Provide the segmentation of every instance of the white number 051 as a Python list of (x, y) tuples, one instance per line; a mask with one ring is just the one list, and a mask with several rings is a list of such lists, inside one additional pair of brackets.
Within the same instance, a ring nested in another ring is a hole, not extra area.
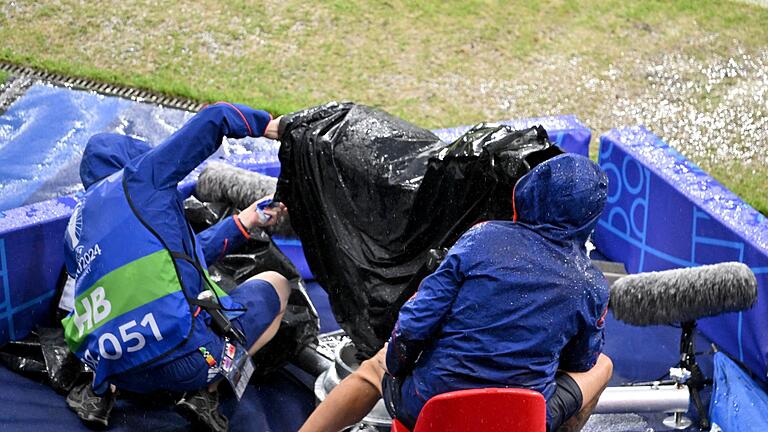
[[(123, 354), (123, 349), (129, 353), (141, 350), (146, 344), (145, 338), (142, 333), (135, 331), (129, 331), (138, 325), (135, 320), (131, 320), (118, 327), (120, 340), (116, 335), (109, 333), (103, 333), (99, 339), (99, 353), (104, 359), (115, 360), (121, 358)], [(141, 321), (140, 325), (145, 328), (149, 327), (154, 337), (157, 341), (161, 341), (163, 338), (158, 328), (154, 317), (152, 313), (147, 313)], [(111, 345), (111, 349), (107, 350), (107, 342)]]

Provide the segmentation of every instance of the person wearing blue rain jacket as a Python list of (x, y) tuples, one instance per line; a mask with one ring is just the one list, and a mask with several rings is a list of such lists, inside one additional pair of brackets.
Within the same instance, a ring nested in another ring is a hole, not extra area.
[(273, 217), (263, 224), (254, 205), (195, 235), (184, 216), (183, 197), (177, 189), (178, 183), (219, 148), (224, 137), (234, 138), (276, 136), (276, 124), (267, 112), (222, 102), (204, 108), (167, 139), (154, 148), (141, 140), (117, 134), (97, 134), (88, 141), (79, 170), (86, 192), (73, 213), (65, 237), (65, 260), (68, 273), (75, 281), (75, 308), (62, 322), (69, 348), (94, 371), (94, 383), (76, 386), (67, 397), (67, 404), (87, 423), (106, 427), (113, 400), (110, 385), (133, 392), (147, 393), (159, 390), (187, 392), (177, 406), (180, 413), (197, 425), (214, 430), (227, 430), (227, 419), (217, 411), (216, 385), (220, 381), (225, 349), (230, 349), (229, 340), (212, 329), (212, 317), (199, 301), (206, 296), (231, 319), (232, 325), (245, 336), (244, 348), (251, 356), (276, 333), (291, 290), (286, 279), (275, 272), (265, 272), (241, 284), (228, 296), (208, 276), (207, 266), (220, 256), (248, 241), (250, 228), (274, 224), (286, 209), (279, 206), (263, 211)]
[(517, 182), (513, 194), (514, 220), (482, 222), (469, 229), (450, 250), (438, 269), (422, 281), (418, 291), (402, 308), (387, 346), (336, 387), (303, 425), (302, 431), (331, 431), (360, 421), (382, 394), (391, 414), (412, 429), (423, 405), (435, 395), (457, 390), (496, 387), (515, 387), (532, 389), (542, 393), (547, 402), (547, 424), (549, 430), (579, 430), (596, 404), (612, 373), (611, 360), (602, 353), (604, 321), (608, 303), (608, 285), (602, 274), (591, 264), (585, 245), (604, 207), (607, 190), (607, 177), (597, 165), (583, 156), (564, 154), (540, 164)]

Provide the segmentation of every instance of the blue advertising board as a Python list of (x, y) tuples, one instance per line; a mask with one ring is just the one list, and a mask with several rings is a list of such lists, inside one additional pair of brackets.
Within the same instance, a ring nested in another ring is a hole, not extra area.
[(699, 330), (722, 350), (744, 363), (760, 378), (768, 382), (768, 220), (762, 215), (686, 158), (642, 126), (611, 130), (600, 138), (599, 164), (609, 177), (608, 203), (594, 235), (597, 248), (610, 259), (623, 262), (630, 273), (662, 270), (731, 261), (746, 263), (753, 271), (758, 279), (758, 302), (752, 309), (744, 312), (724, 314), (699, 320)]

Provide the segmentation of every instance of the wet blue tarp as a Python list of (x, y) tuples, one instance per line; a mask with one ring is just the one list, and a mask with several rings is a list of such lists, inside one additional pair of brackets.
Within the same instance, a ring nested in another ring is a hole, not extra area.
[(714, 357), (714, 387), (710, 407), (710, 415), (712, 422), (718, 425), (724, 432), (741, 432), (768, 431), (768, 395), (765, 388), (759, 385), (745, 372), (723, 353), (717, 352)]
[[(41, 84), (36, 84), (31, 87), (0, 116), (0, 211), (6, 210), (78, 192), (81, 188), (78, 171), (81, 154), (89, 137), (100, 132), (116, 132), (134, 136), (156, 145), (184, 123), (193, 114), (186, 111), (95, 93)], [(503, 121), (499, 122), (521, 129), (540, 124), (550, 133), (550, 139), (566, 150), (587, 156), (591, 133), (574, 115), (565, 115)], [(245, 168), (271, 166), (273, 176), (279, 173), (276, 142), (264, 139), (230, 140), (213, 158), (226, 158), (231, 163)], [(433, 131), (444, 141), (450, 142), (468, 130), (469, 125)]]
[(79, 164), (81, 155), (88, 138), (95, 133), (110, 131), (133, 134), (154, 142), (168, 135), (187, 119), (190, 114), (184, 111), (137, 103), (130, 100), (45, 85), (34, 85), (0, 117), (0, 211), (76, 192), (82, 189), (79, 178)]
[[(181, 126), (194, 113), (116, 97), (40, 84), (31, 87), (0, 116), (0, 211), (38, 202), (80, 191), (79, 165), (82, 152), (90, 136), (100, 132), (113, 132), (131, 135), (156, 145)], [(240, 164), (277, 162), (277, 142), (265, 139), (229, 140), (213, 158), (227, 158)]]

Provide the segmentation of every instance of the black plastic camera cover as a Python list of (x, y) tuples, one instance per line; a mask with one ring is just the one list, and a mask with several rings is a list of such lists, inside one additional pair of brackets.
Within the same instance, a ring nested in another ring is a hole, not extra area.
[(493, 219), (510, 219), (512, 215), (511, 196), (515, 182), (537, 164), (563, 152), (548, 140), (547, 132), (540, 126), (518, 131), (506, 126), (477, 125), (451, 144), (444, 143), (434, 134), (380, 110), (357, 104), (333, 102), (284, 116), (280, 126), (280, 151), (281, 173), (274, 198), (288, 206), (292, 225), (302, 242), (309, 266), (317, 279), (328, 293), (334, 315), (362, 353), (369, 356), (376, 352), (389, 337), (399, 309), (428, 273), (425, 267), (430, 250), (451, 246), (465, 230), (478, 221)]

